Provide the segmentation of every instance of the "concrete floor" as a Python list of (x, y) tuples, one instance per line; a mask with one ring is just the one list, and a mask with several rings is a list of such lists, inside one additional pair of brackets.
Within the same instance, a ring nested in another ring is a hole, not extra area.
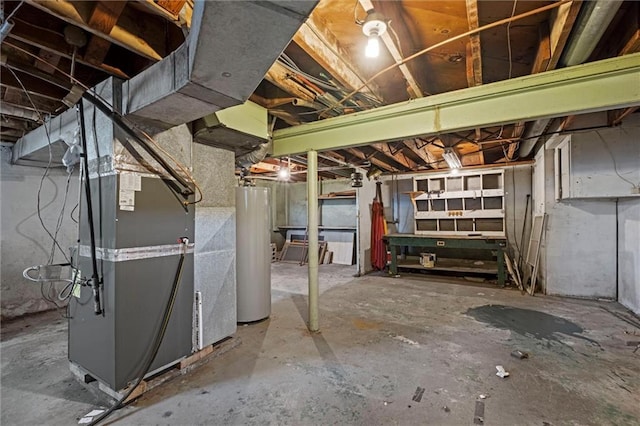
[[(616, 303), (521, 295), (517, 291), (450, 278), (408, 275), (395, 279), (373, 275), (353, 279), (354, 268), (335, 265), (321, 265), (321, 334), (309, 334), (306, 329), (306, 268), (293, 264), (273, 264), (273, 313), (269, 320), (238, 328), (236, 347), (196, 369), (153, 390), (112, 416), (105, 424), (293, 424), (297, 425), (334, 424), (459, 424), (604, 425), (640, 425), (640, 352), (625, 343), (631, 333), (640, 333), (640, 320)], [(2, 346), (1, 419), (2, 425), (73, 424), (87, 412), (104, 404), (71, 377), (66, 358), (66, 322), (51, 313), (10, 323), (3, 327)], [(521, 360), (509, 355), (515, 348), (529, 353), (529, 358)], [(511, 375), (504, 379), (496, 376), (496, 365), (503, 365)]]

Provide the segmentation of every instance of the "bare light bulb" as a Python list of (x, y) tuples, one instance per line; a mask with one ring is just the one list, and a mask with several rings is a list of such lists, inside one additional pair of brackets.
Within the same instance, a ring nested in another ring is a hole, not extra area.
[(278, 172), (278, 177), (283, 180), (288, 180), (288, 179), (290, 175), (289, 170), (288, 168), (280, 168)]
[(371, 35), (368, 37), (368, 41), (365, 50), (365, 56), (369, 58), (376, 58), (379, 56), (380, 48), (379, 39), (377, 35)]

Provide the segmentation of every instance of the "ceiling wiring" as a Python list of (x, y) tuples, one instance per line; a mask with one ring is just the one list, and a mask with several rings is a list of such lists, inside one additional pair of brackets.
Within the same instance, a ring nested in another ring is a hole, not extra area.
[[(338, 105), (342, 104), (354, 96), (368, 84), (372, 82), (382, 75), (426, 53), (453, 42), (484, 31), (493, 28), (534, 15), (556, 8), (573, 0), (560, 0), (556, 2), (518, 15), (493, 22), (457, 35), (432, 45), (413, 54), (379, 71), (367, 80), (365, 84), (354, 90), (338, 101)], [(333, 104), (331, 107), (337, 106)]]
[(54, 247), (57, 247), (67, 263), (70, 263), (69, 258), (54, 236), (46, 226), (42, 217), (41, 195), (44, 182), (50, 171), (53, 159), (52, 157), (51, 140), (48, 127), (43, 115), (36, 106), (31, 97), (20, 79), (12, 69), (8, 68), (10, 72), (18, 82), (23, 90), (27, 98), (43, 123), (44, 128), (47, 139), (48, 155), (48, 161), (44, 172), (41, 177), (36, 197), (36, 201), (37, 216), (42, 227), (51, 239)]
[[(45, 64), (69, 78), (79, 86), (85, 90), (84, 97), (90, 101), (93, 100), (103, 103), (99, 107), (103, 113), (116, 122), (122, 129), (139, 142), (142, 140), (138, 133), (144, 133), (143, 131), (131, 123), (117, 111), (113, 109), (112, 105), (93, 89), (88, 87), (78, 79), (46, 60), (10, 42), (4, 41), (8, 46), (12, 47)], [(187, 179), (198, 189), (195, 179), (191, 173), (187, 172)], [(182, 164), (174, 161), (175, 165), (182, 170), (186, 170), (186, 167)], [(155, 140), (146, 133), (145, 138), (154, 142), (155, 146), (159, 146)], [(181, 177), (172, 176), (179, 182), (183, 180)], [(160, 163), (168, 166), (164, 161), (160, 159)]]

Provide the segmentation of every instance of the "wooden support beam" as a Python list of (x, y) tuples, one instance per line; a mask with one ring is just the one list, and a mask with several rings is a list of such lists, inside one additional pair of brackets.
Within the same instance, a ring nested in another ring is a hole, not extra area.
[[(110, 34), (117, 22), (127, 3), (126, 1), (98, 1), (95, 5), (87, 24), (92, 28), (106, 35)], [(89, 62), (96, 65), (101, 64), (106, 56), (110, 46), (111, 42), (100, 36), (93, 34), (86, 48), (84, 57)]]
[(346, 148), (345, 151), (353, 156), (357, 159), (363, 161), (370, 161), (374, 165), (384, 171), (388, 172), (399, 171), (385, 162), (371, 155), (367, 155), (358, 148)]
[(54, 101), (62, 99), (68, 93), (66, 90), (37, 78), (21, 72), (22, 71), (13, 71), (19, 79), (19, 82), (14, 75), (6, 70), (4, 66), (0, 72), (1, 84), (2, 87), (8, 87), (23, 91), (22, 84), (30, 96), (38, 96), (42, 98)]
[(629, 115), (637, 111), (640, 107), (636, 106), (635, 107), (631, 107), (624, 109), (620, 109), (608, 111), (608, 124), (611, 126), (616, 126), (621, 124), (624, 119)]
[(143, 23), (138, 15), (129, 11), (122, 14), (117, 26), (116, 24), (108, 35), (90, 26), (89, 22), (93, 9), (93, 3), (80, 1), (72, 2), (64, 0), (58, 1), (36, 0), (24, 0), (29, 4), (56, 17), (79, 27), (88, 32), (108, 40), (147, 58), (158, 61), (169, 53), (164, 37), (160, 37), (164, 32), (165, 28), (162, 22), (151, 19), (145, 19)]
[[(470, 36), (467, 45), (466, 65), (468, 86), (471, 87), (483, 84), (482, 71), (482, 62), (481, 53), (480, 34), (476, 34), (471, 36)], [(466, 0), (466, 10), (469, 30), (476, 30), (479, 26), (478, 5), (476, 0)]]
[(15, 138), (19, 138), (25, 135), (26, 130), (9, 129), (3, 127), (1, 131), (0, 130), (0, 135), (3, 139), (6, 137)]
[(29, 127), (28, 122), (23, 120), (6, 115), (3, 113), (0, 117), (0, 125), (3, 127), (19, 130), (27, 130)]
[[(10, 46), (14, 45), (20, 47), (15, 41), (29, 45), (71, 60), (72, 56), (72, 50), (69, 45), (65, 42), (62, 35), (57, 36), (54, 34), (21, 21), (16, 20), (13, 28), (8, 37), (12, 42), (5, 40), (5, 44)], [(128, 79), (129, 75), (117, 68), (106, 64), (96, 65), (87, 61), (80, 55), (76, 55), (76, 63), (96, 69), (119, 78)]]
[(291, 77), (291, 72), (277, 62), (275, 62), (268, 71), (265, 77), (268, 81), (287, 93), (295, 97), (309, 101), (315, 101), (315, 94), (294, 81)]
[(538, 26), (539, 39), (538, 48), (531, 72), (533, 74), (545, 71), (547, 70), (552, 56), (550, 34), (548, 22), (543, 22)]
[[(362, 77), (360, 72), (350, 57), (349, 53), (342, 47), (334, 34), (329, 31), (326, 23), (321, 20), (317, 15), (312, 14), (294, 35), (293, 41), (318, 63), (322, 67), (330, 73), (341, 84), (350, 90), (360, 87), (367, 81)], [(371, 82), (363, 91), (371, 94), (377, 98), (382, 102), (382, 98), (380, 94), (380, 88)]]
[(568, 39), (579, 12), (582, 4), (582, 0), (576, 0), (564, 4), (552, 10), (550, 20), (551, 24), (550, 33), (550, 41), (551, 57), (547, 65), (546, 70), (552, 70), (556, 68)]
[(393, 162), (408, 170), (412, 170), (417, 168), (417, 164), (403, 154), (401, 150), (398, 150), (395, 152), (391, 149), (388, 143), (374, 143), (370, 145), (371, 147), (383, 154)]
[(38, 56), (43, 59), (47, 63), (34, 59), (33, 63), (36, 68), (50, 75), (55, 73), (55, 67), (57, 67), (60, 62), (61, 58), (60, 54), (53, 53), (41, 48), (39, 52)]
[(427, 147), (425, 142), (420, 141), (420, 143), (426, 145), (418, 149), (418, 143), (415, 139), (413, 140), (404, 140), (402, 143), (415, 154), (429, 167), (433, 168), (437, 168), (438, 161), (435, 155), (433, 155)]
[(174, 15), (178, 15), (184, 6), (187, 0), (157, 0), (156, 4), (169, 12)]
[[(414, 98), (423, 97), (423, 92), (417, 82), (417, 81), (408, 68), (407, 64), (398, 65), (398, 68), (406, 80), (408, 87), (409, 97)], [(396, 63), (400, 63), (404, 59), (399, 49), (392, 37), (390, 31), (386, 31), (380, 38)], [(358, 0), (364, 11), (375, 9), (371, 0)], [(391, 4), (398, 5), (398, 3), (389, 3)]]

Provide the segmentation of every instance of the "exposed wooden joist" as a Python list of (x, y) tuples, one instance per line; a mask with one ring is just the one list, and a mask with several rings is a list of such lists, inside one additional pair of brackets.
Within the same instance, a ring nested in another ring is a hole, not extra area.
[(405, 169), (410, 170), (417, 168), (417, 164), (410, 159), (405, 156), (401, 150), (397, 150), (394, 152), (391, 148), (388, 143), (374, 143), (369, 145), (383, 154), (388, 158), (395, 162)]
[(18, 73), (27, 75), (31, 77), (39, 79), (41, 82), (49, 84), (65, 90), (70, 90), (72, 86), (68, 79), (63, 80), (53, 75), (48, 74), (45, 72), (41, 71), (34, 66), (27, 65), (8, 59), (4, 65), (4, 66), (13, 70)]
[(93, 10), (93, 3), (80, 1), (74, 2), (67, 1), (25, 0), (30, 4), (56, 17), (79, 27), (93, 34), (106, 39), (110, 42), (117, 44), (138, 54), (153, 60), (160, 60), (168, 53), (164, 37), (158, 37), (165, 33), (160, 23), (150, 19), (140, 20), (140, 16), (130, 13), (123, 13), (120, 18), (120, 22), (107, 35), (89, 25), (89, 21)]
[(546, 71), (555, 69), (561, 56), (581, 7), (582, 0), (575, 0), (562, 5), (552, 10), (550, 20), (551, 24), (550, 35), (550, 39), (551, 57), (547, 65)]
[(54, 101), (59, 100), (67, 95), (67, 91), (59, 87), (49, 83), (47, 83), (41, 79), (23, 73), (19, 71), (13, 71), (19, 79), (19, 81), (9, 72), (3, 66), (1, 74), (0, 72), (2, 82), (1, 83), (2, 87), (8, 87), (23, 91), (22, 84), (31, 96), (37, 96)]
[[(311, 15), (295, 34), (293, 40), (300, 47), (321, 66), (330, 73), (343, 85), (352, 90), (363, 85), (365, 81), (351, 59), (349, 53), (341, 47), (339, 42), (335, 36), (328, 30), (328, 26), (312, 13)], [(372, 94), (382, 101), (379, 88), (372, 83), (362, 91)]]
[(630, 107), (630, 108), (608, 111), (608, 124), (611, 126), (616, 126), (622, 123), (623, 120), (629, 115), (637, 111), (640, 107), (636, 106), (637, 107)]
[(21, 118), (36, 122), (40, 120), (38, 113), (32, 108), (27, 108), (17, 104), (10, 103), (5, 99), (3, 99), (2, 106), (2, 111), (3, 115), (8, 116)]
[[(104, 35), (109, 35), (117, 22), (119, 17), (122, 13), (127, 3), (126, 1), (100, 1), (96, 2), (88, 22), (88, 26), (100, 32)], [(89, 62), (93, 64), (98, 65), (104, 61), (111, 43), (102, 36), (93, 34), (87, 45), (84, 57)]]
[(374, 165), (384, 171), (388, 172), (399, 171), (391, 166), (385, 162), (371, 155), (366, 154), (357, 148), (346, 148), (344, 151), (352, 155), (356, 159), (363, 161), (370, 161)]
[(34, 66), (38, 69), (48, 74), (55, 74), (55, 67), (57, 67), (62, 57), (58, 54), (50, 52), (44, 49), (40, 49), (38, 56), (46, 62), (34, 59)]
[(25, 133), (27, 131), (23, 130), (3, 128), (0, 132), (0, 135), (3, 137), (18, 138), (22, 137)]
[[(72, 51), (62, 35), (57, 36), (47, 31), (28, 25), (23, 22), (16, 20), (15, 25), (8, 37), (13, 40), (41, 49), (71, 60), (72, 56)], [(96, 65), (92, 64), (84, 59), (81, 55), (76, 55), (75, 59), (77, 63), (93, 68), (117, 77), (125, 79), (129, 78), (128, 74), (117, 68), (106, 64)], [(10, 45), (15, 44), (10, 42), (5, 44)]]
[(547, 70), (552, 56), (550, 34), (549, 26), (548, 22), (543, 22), (538, 26), (539, 39), (538, 48), (534, 62), (532, 67), (531, 74), (542, 72)]
[[(482, 71), (482, 62), (481, 53), (480, 34), (475, 34), (470, 36), (467, 45), (466, 65), (468, 86), (470, 87), (483, 84)], [(478, 5), (476, 0), (466, 0), (466, 10), (469, 30), (476, 30), (479, 26)]]
[[(568, 39), (581, 7), (582, 0), (575, 0), (566, 3), (551, 11), (551, 15), (548, 27), (543, 23), (539, 28), (539, 47), (532, 67), (531, 74), (534, 74), (555, 69), (560, 59)], [(514, 137), (521, 137), (525, 129), (525, 122), (518, 122), (515, 126)], [(515, 147), (509, 148), (507, 160), (511, 160), (515, 154)]]
[(430, 151), (428, 147), (427, 142), (420, 141), (420, 143), (426, 145), (421, 148), (418, 147), (418, 140), (404, 140), (403, 144), (422, 159), (426, 165), (432, 168), (438, 168), (438, 160), (436, 156)]
[(157, 0), (157, 5), (174, 15), (178, 15), (184, 6), (187, 0)]
[(28, 122), (23, 120), (8, 116), (8, 115), (3, 114), (0, 118), (0, 125), (3, 127), (10, 128), (18, 130), (27, 130), (29, 126), (28, 127)]
[[(422, 97), (423, 93), (415, 78), (410, 71), (406, 64), (398, 65), (398, 68), (404, 77), (410, 90), (408, 90), (411, 98)], [(404, 59), (398, 47), (395, 43), (389, 31), (386, 31), (380, 38), (396, 63), (400, 63)], [(375, 9), (371, 0), (358, 0), (364, 11)]]
[(298, 98), (310, 101), (314, 101), (315, 97), (315, 94), (309, 90), (303, 87), (290, 78), (291, 72), (277, 62), (275, 62), (268, 71), (265, 77), (267, 80), (285, 92)]

